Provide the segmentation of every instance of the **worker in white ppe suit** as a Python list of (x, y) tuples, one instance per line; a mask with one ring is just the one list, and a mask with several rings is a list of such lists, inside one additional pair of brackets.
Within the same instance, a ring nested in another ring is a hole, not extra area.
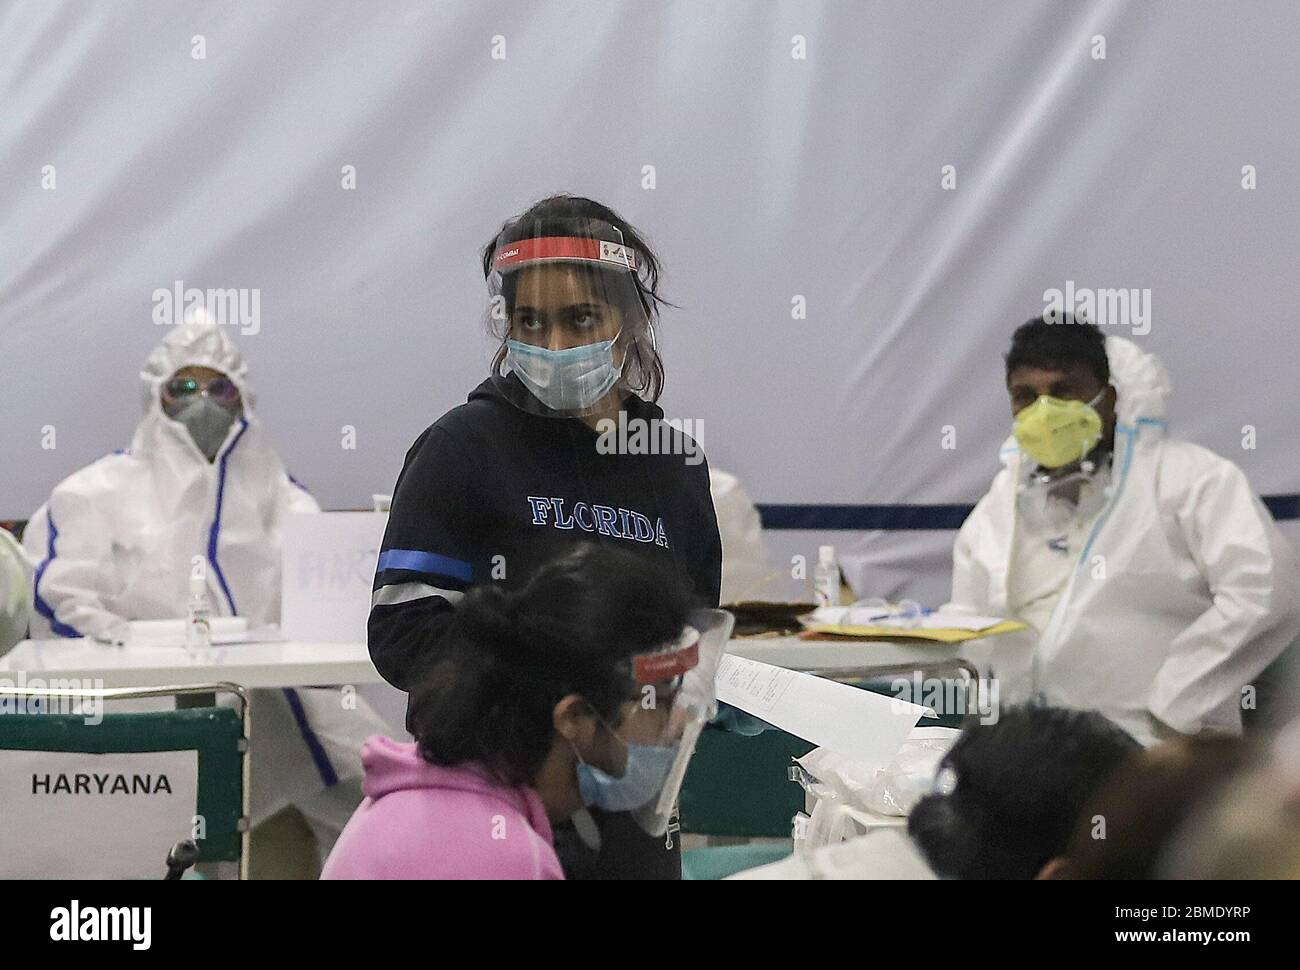
[[(1024, 663), (1023, 688), (1050, 705), (1099, 709), (1145, 745), (1175, 733), (1239, 733), (1251, 682), (1300, 635), (1300, 564), (1239, 467), (1204, 448), (1167, 436), (1164, 417), (1169, 385), (1164, 366), (1134, 343), (1063, 315), (1060, 322), (1031, 321), (1018, 329), (1007, 357), (1007, 384), (1015, 416), (1014, 435), (1002, 447), (1003, 468), (964, 524), (955, 545), (952, 608), (983, 615), (1014, 616), (1029, 622), (1028, 650), (1016, 659), (1016, 637), (986, 641), (995, 675)], [(1021, 699), (1004, 681), (1003, 701)]]
[(777, 589), (780, 572), (772, 568), (763, 538), (760, 514), (737, 477), (725, 471), (709, 469), (710, 486), (722, 547), (722, 572), (720, 602), (726, 604), (781, 597)]
[(18, 541), (6, 530), (0, 527), (0, 657), (26, 637), (29, 623), (34, 571), (31, 561)]
[[(289, 477), (257, 417), (243, 359), (224, 329), (201, 315), (169, 330), (141, 371), (144, 414), (129, 449), (100, 459), (61, 482), (30, 521), (23, 540), (36, 560), (34, 638), (55, 636), (109, 639), (124, 633), (128, 621), (182, 618), (186, 615), (192, 557), (204, 557), (213, 615), (246, 617), (251, 630), (280, 620), (281, 530), (286, 514), (320, 511), (315, 500)], [(328, 688), (253, 692), (252, 782), (254, 825), (291, 803), (297, 806), (313, 829), (323, 856), (359, 801), (360, 747), (367, 736), (388, 729), (361, 700)]]

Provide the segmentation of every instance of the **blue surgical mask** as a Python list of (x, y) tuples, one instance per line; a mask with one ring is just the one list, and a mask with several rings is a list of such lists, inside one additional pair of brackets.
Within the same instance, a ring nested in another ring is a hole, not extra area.
[(590, 410), (612, 390), (621, 375), (621, 368), (614, 365), (613, 348), (618, 336), (611, 339), (560, 350), (553, 350), (510, 339), (505, 341), (507, 349), (506, 360), (512, 370), (535, 397), (551, 410), (563, 412), (585, 412)]
[(630, 811), (648, 803), (660, 793), (676, 758), (678, 745), (664, 746), (634, 744), (619, 738), (627, 749), (626, 766), (622, 777), (614, 777), (580, 759), (576, 769), (583, 805), (615, 812)]

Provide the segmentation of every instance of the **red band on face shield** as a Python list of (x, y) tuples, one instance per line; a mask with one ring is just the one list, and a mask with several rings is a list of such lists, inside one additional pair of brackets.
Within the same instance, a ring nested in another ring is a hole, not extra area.
[(543, 237), (523, 240), (498, 247), (493, 256), (493, 268), (498, 271), (517, 269), (528, 262), (567, 261), (589, 262), (622, 266), (635, 272), (638, 266), (637, 252), (626, 246), (599, 239), (575, 237)]
[(662, 683), (673, 679), (696, 667), (699, 661), (699, 648), (697, 641), (687, 647), (667, 652), (639, 655), (634, 658), (634, 675), (637, 683), (642, 684)]

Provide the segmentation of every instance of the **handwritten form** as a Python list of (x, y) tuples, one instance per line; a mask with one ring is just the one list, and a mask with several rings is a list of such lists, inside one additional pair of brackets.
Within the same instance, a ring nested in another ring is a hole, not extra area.
[(801, 672), (735, 656), (723, 656), (717, 675), (717, 699), (739, 708), (802, 739), (883, 769), (893, 760), (926, 708), (901, 700)]

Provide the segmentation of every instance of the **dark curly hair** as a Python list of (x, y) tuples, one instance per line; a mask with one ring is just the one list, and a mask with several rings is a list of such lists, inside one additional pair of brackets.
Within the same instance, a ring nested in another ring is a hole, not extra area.
[(1042, 317), (1035, 317), (1018, 327), (1013, 335), (1010, 349), (1005, 356), (1006, 372), (1008, 379), (1015, 369), (1025, 366), (1063, 372), (1075, 366), (1082, 366), (1094, 375), (1102, 386), (1110, 381), (1109, 361), (1105, 347), (1105, 338), (1098, 326), (1075, 318), (1072, 314), (1062, 313), (1059, 322), (1048, 322)]

